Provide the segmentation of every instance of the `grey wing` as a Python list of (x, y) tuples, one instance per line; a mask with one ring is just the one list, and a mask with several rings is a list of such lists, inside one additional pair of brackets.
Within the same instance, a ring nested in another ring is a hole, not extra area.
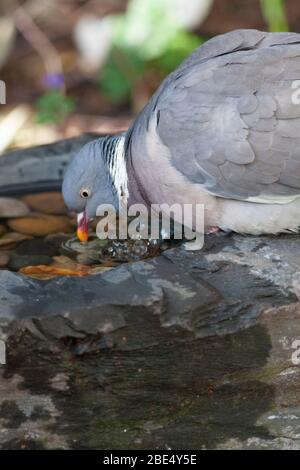
[(300, 195), (300, 103), (300, 87), (300, 38), (299, 34), (271, 34), (254, 31), (237, 31), (212, 40), (198, 50), (169, 77), (158, 91), (151, 104), (151, 112), (157, 114), (157, 132), (163, 144), (168, 147), (173, 165), (192, 182), (198, 183), (208, 191), (218, 196), (239, 199), (249, 199), (259, 202), (286, 202)]

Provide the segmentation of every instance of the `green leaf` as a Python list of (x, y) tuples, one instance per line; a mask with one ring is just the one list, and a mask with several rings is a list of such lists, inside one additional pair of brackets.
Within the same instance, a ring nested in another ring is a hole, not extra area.
[(192, 34), (185, 31), (178, 31), (174, 36), (170, 42), (165, 52), (159, 57), (157, 61), (159, 68), (167, 74), (174, 70), (189, 54), (203, 43), (204, 39), (196, 36)]
[(289, 31), (289, 27), (287, 18), (285, 10), (285, 0), (261, 0), (261, 6), (263, 15), (268, 24), (269, 31), (274, 32), (282, 32)]
[(113, 48), (109, 57), (104, 67), (101, 72), (100, 85), (104, 93), (116, 102), (122, 102), (128, 99), (135, 84), (138, 79), (145, 70), (145, 63), (139, 57), (135, 51), (129, 49), (123, 50), (116, 48)]
[(147, 70), (156, 68), (161, 75), (165, 75), (173, 70), (197, 47), (201, 44), (204, 40), (189, 32), (185, 31), (174, 7), (173, 0), (130, 0), (125, 14), (111, 17), (113, 32), (113, 47), (105, 65), (102, 70), (100, 84), (104, 93), (116, 102), (125, 102), (133, 93), (133, 89), (137, 81)]
[(75, 104), (73, 98), (64, 96), (59, 90), (50, 90), (38, 99), (36, 104), (37, 106), (37, 121), (42, 124), (49, 123), (60, 123), (74, 110)]

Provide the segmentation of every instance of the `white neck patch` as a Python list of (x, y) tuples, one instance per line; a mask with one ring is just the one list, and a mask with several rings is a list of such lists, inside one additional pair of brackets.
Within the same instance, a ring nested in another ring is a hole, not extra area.
[(125, 157), (125, 151), (124, 147), (125, 143), (125, 136), (121, 136), (118, 140), (115, 149), (115, 154), (111, 164), (109, 167), (110, 174), (112, 178), (119, 197), (120, 203), (126, 203), (129, 195), (128, 192), (128, 178)]

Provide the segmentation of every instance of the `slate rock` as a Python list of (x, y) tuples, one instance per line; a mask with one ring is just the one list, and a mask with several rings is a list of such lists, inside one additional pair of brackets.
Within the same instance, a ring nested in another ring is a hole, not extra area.
[[(217, 234), (206, 237), (204, 250), (187, 252), (177, 247), (154, 259), (120, 266), (105, 273), (81, 279), (61, 278), (43, 282), (5, 270), (0, 270), (0, 338), (6, 338), (7, 365), (0, 368), (0, 447), (4, 449), (38, 448), (87, 449), (300, 449), (300, 404), (299, 400), (300, 370), (295, 342), (300, 340), (300, 237), (296, 235), (253, 237)], [(39, 180), (47, 173), (57, 182), (70, 155), (70, 147), (56, 145), (19, 152), (2, 158), (5, 172), (0, 172), (0, 186), (17, 181), (28, 184)]]

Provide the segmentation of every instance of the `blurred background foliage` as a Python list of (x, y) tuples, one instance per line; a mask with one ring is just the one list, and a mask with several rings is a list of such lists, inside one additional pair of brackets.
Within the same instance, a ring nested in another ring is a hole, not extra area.
[(88, 131), (105, 132), (115, 132), (127, 127), (136, 113), (142, 108), (165, 76), (169, 73), (195, 48), (214, 35), (239, 28), (255, 28), (273, 31), (300, 30), (300, 1), (294, 0), (76, 0), (0, 0), (0, 79), (6, 83), (7, 96), (6, 105), (0, 106), (0, 152), (11, 146), (25, 146), (47, 142)]
[(191, 1), (189, 8), (189, 15), (178, 14), (182, 2), (175, 0), (153, 0), (146, 2), (142, 0), (130, 0), (125, 14), (110, 17), (110, 22), (112, 33), (111, 49), (101, 72), (100, 85), (106, 94), (111, 98), (118, 101), (124, 101), (132, 97), (135, 85), (140, 77), (152, 71), (158, 71), (160, 76), (164, 76), (176, 68), (183, 59), (194, 49), (202, 43), (203, 39), (188, 31), (194, 21), (196, 13), (200, 22), (207, 13), (212, 4), (212, 0)]
[(262, 12), (267, 23), (269, 31), (276, 32), (281, 32), (288, 31), (289, 27), (286, 13), (285, 8), (285, 0), (261, 0), (261, 4)]

